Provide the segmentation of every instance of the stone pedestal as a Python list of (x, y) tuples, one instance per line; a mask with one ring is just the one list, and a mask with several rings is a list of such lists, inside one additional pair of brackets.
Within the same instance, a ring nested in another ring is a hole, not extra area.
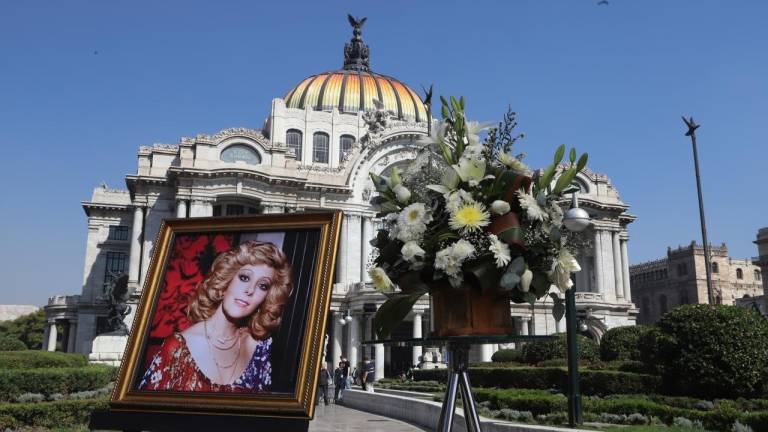
[(106, 364), (114, 366), (119, 366), (123, 356), (128, 339), (128, 335), (114, 334), (107, 333), (97, 336), (93, 341), (92, 350), (88, 357), (90, 363), (97, 363)]

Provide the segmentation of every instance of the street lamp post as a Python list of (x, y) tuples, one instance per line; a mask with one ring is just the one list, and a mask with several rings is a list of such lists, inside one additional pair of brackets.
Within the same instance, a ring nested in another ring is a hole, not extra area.
[[(578, 353), (577, 337), (578, 331), (578, 326), (576, 314), (575, 295), (575, 283), (566, 292), (566, 320), (567, 354), (569, 382), (568, 389), (568, 411), (569, 425), (572, 427), (582, 423), (582, 417), (581, 396), (579, 386)], [(563, 223), (567, 229), (574, 232), (578, 232), (582, 231), (589, 226), (591, 222), (588, 213), (578, 206), (578, 198), (574, 192), (572, 207), (565, 214), (563, 218)]]
[(695, 130), (701, 125), (697, 125), (692, 117), (687, 119), (683, 116), (683, 120), (688, 128), (688, 130), (685, 135), (691, 137), (693, 152), (698, 198), (701, 228), (704, 251), (705, 264), (708, 299), (710, 305), (715, 303), (714, 299), (712, 282), (710, 257), (705, 218), (704, 213), (703, 196), (702, 194), (698, 156)]

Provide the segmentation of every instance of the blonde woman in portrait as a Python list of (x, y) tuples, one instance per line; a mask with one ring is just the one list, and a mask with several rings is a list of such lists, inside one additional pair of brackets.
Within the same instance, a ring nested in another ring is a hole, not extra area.
[(271, 391), (271, 335), (280, 325), (284, 307), (292, 292), (292, 269), (283, 252), (271, 242), (247, 241), (217, 256), (207, 277), (198, 285), (195, 296), (188, 307), (187, 313), (193, 324), (188, 328), (165, 339), (160, 350), (154, 357), (139, 383), (138, 389), (200, 392), (242, 392), (257, 393)]

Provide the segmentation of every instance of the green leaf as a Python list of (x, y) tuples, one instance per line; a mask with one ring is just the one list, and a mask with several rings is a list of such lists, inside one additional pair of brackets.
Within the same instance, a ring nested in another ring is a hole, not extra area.
[(565, 306), (563, 301), (559, 299), (558, 300), (558, 301), (554, 303), (552, 311), (552, 314), (555, 320), (556, 321), (560, 321), (563, 317), (565, 313)]
[(382, 339), (388, 337), (397, 326), (408, 314), (411, 310), (413, 306), (424, 293), (416, 293), (414, 294), (403, 294), (392, 296), (381, 305), (377, 311), (373, 319), (373, 327), (376, 334), (377, 338)]
[(565, 152), (565, 145), (561, 144), (557, 149), (554, 156), (554, 160), (553, 161), (554, 165), (558, 165), (561, 162)]
[(466, 268), (470, 281), (472, 284), (480, 287), (482, 291), (494, 290), (498, 288), (500, 284), (500, 277), (502, 276), (503, 270), (496, 267), (494, 260), (480, 260), (474, 263), (469, 264)]
[(557, 181), (553, 190), (553, 193), (557, 195), (561, 194), (563, 189), (569, 185), (570, 185), (577, 172), (574, 168), (563, 171)]
[(461, 107), (458, 101), (454, 96), (450, 96), (451, 105), (453, 109), (454, 113), (456, 113), (461, 111)]
[(577, 155), (576, 150), (575, 148), (571, 148), (569, 156), (570, 163), (573, 164), (576, 160)]
[(421, 278), (420, 271), (416, 270), (412, 270), (404, 273), (397, 279), (397, 284), (403, 293), (410, 294), (425, 293), (429, 291), (429, 287)]
[(557, 164), (553, 164), (546, 168), (546, 169), (540, 178), (539, 183), (539, 189), (542, 190), (546, 189), (550, 184), (555, 173), (556, 167)]
[(516, 288), (520, 282), (521, 278), (517, 273), (513, 272), (506, 272), (502, 277), (499, 284), (501, 288), (510, 291)]
[(581, 172), (582, 169), (586, 166), (588, 159), (588, 154), (584, 152), (579, 159), (578, 164), (577, 162), (576, 172)]
[(534, 272), (534, 273), (531, 285), (531, 289), (537, 298), (545, 295), (548, 291), (551, 284), (548, 277), (545, 273), (539, 272)]
[(459, 100), (460, 108), (461, 106), (462, 112), (465, 108), (465, 100), (464, 96), (461, 96)]

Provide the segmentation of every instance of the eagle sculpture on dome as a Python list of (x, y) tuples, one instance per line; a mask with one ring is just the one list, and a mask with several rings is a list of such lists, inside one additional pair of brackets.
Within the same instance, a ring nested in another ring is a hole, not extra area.
[(368, 17), (364, 17), (360, 19), (357, 19), (350, 14), (348, 14), (348, 18), (349, 22), (353, 27), (353, 35), (358, 39), (361, 34), (361, 29)]

